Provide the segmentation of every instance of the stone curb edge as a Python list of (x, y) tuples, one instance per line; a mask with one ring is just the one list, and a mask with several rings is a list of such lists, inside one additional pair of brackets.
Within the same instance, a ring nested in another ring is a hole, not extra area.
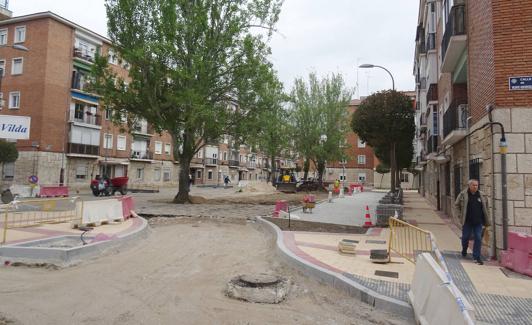
[(314, 277), (336, 288), (344, 291), (351, 296), (360, 300), (374, 307), (396, 314), (398, 314), (414, 322), (414, 314), (413, 309), (410, 304), (378, 293), (342, 275), (312, 264), (302, 259), (291, 252), (285, 245), (283, 241), (283, 235), (281, 230), (277, 226), (261, 217), (255, 219), (271, 233), (276, 236), (276, 242), (277, 252), (286, 262), (302, 271), (307, 275)]

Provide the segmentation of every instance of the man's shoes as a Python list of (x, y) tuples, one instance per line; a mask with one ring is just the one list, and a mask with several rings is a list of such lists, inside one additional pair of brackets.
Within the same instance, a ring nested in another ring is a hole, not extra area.
[(461, 253), (462, 257), (464, 257), (464, 259), (467, 255), (467, 251), (464, 251), (464, 249)]
[(479, 258), (480, 259), (476, 259), (475, 262), (475, 263), (479, 265), (483, 265), (484, 264), (482, 260)]

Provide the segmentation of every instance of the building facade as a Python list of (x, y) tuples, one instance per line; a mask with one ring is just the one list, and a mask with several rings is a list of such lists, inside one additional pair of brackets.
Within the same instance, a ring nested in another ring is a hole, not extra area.
[(500, 146), (501, 130), (499, 125), (485, 124), (489, 122), (501, 123), (506, 133), (507, 151), (507, 209), (509, 230), (532, 232), (532, 121), (532, 86), (528, 87), (526, 79), (532, 80), (532, 52), (526, 49), (526, 45), (532, 41), (532, 28), (526, 28), (532, 15), (532, 3), (497, 0), (476, 1), (470, 0), (421, 0), (419, 10), (414, 71), (417, 87), (416, 91), (418, 108), (416, 118), (418, 154), (416, 158), (417, 169), (421, 171), (420, 191), (438, 209), (452, 217), (455, 223), (459, 224), (457, 212), (453, 209), (453, 202), (460, 191), (466, 187), (468, 179), (479, 179), (480, 189), (488, 195), (493, 227), (491, 253), (502, 248), (503, 233), (502, 188), (502, 176)]

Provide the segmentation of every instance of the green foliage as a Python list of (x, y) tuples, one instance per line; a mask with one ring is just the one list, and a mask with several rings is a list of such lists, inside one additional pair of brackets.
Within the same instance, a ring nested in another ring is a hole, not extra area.
[[(188, 170), (193, 155), (207, 143), (217, 141), (224, 134), (233, 135), (237, 140), (246, 138), (265, 108), (257, 94), (273, 70), (267, 59), (270, 51), (266, 44), (280, 13), (281, 0), (219, 0), (215, 1), (199, 0), (106, 0), (109, 34), (119, 58), (129, 65), (129, 78), (125, 80), (115, 73), (107, 63), (107, 57), (98, 57), (92, 71), (94, 83), (93, 90), (101, 95), (106, 106), (121, 112), (129, 112), (132, 116), (145, 118), (159, 132), (166, 131), (171, 134), (174, 142), (174, 157), (180, 161), (181, 169), (179, 191), (176, 201), (183, 202), (189, 201)], [(267, 33), (254, 33), (252, 28), (259, 28)]]
[(16, 148), (16, 144), (12, 142), (8, 142), (3, 140), (0, 140), (0, 163), (6, 163), (15, 162), (18, 158), (18, 151)]
[(389, 172), (390, 172), (390, 168), (386, 165), (382, 163), (381, 163), (376, 167), (375, 171), (380, 174), (385, 174)]
[(291, 118), (293, 125), (293, 140), (296, 150), (302, 155), (305, 160), (312, 160), (318, 167), (321, 176), (325, 166), (325, 161), (336, 161), (344, 158), (345, 143), (344, 141), (348, 128), (347, 118), (348, 114), (347, 108), (351, 98), (352, 91), (346, 88), (343, 78), (340, 74), (333, 74), (319, 81), (315, 73), (311, 73), (308, 80), (308, 84), (301, 78), (296, 79), (291, 95), (292, 99)]
[[(397, 168), (401, 169), (410, 167), (413, 154), (413, 141), (415, 132), (414, 115), (415, 115), (410, 98), (402, 93), (392, 90), (379, 92), (368, 97), (363, 101), (353, 115), (351, 123), (351, 127), (365, 143), (373, 147), (376, 155), (380, 160), (391, 167), (392, 175), (395, 175)], [(395, 188), (395, 178), (392, 176), (392, 188)]]

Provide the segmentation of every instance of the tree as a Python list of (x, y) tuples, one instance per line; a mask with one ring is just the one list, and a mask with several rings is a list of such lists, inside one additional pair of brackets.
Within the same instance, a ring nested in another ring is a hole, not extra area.
[(15, 162), (18, 158), (18, 152), (16, 148), (16, 144), (12, 142), (8, 142), (3, 140), (0, 140), (0, 163), (6, 163)]
[[(373, 147), (378, 158), (389, 165), (391, 169), (391, 183), (392, 191), (396, 191), (397, 178), (398, 172), (400, 167), (408, 167), (412, 159), (413, 149), (412, 143), (415, 131), (414, 116), (414, 112), (410, 98), (403, 94), (394, 90), (389, 90), (376, 93), (367, 97), (360, 105), (353, 115), (351, 125), (354, 132), (358, 134), (361, 139), (369, 145)], [(407, 161), (408, 165), (404, 165)]]
[(346, 89), (343, 77), (339, 74), (333, 74), (319, 81), (315, 73), (311, 73), (309, 77), (308, 86), (302, 78), (296, 79), (292, 93), (292, 119), (294, 126), (294, 133), (293, 138), (296, 148), (305, 160), (304, 167), (304, 177), (307, 178), (310, 161), (317, 167), (319, 180), (321, 183), (327, 161), (336, 161), (344, 158), (345, 138), (348, 128), (347, 118), (348, 114), (347, 108), (353, 91)]
[[(177, 203), (190, 202), (188, 178), (190, 163), (194, 155), (207, 143), (217, 141), (223, 135), (233, 135), (237, 140), (249, 130), (245, 126), (260, 115), (256, 104), (258, 100), (255, 90), (262, 85), (262, 77), (270, 72), (272, 66), (267, 60), (270, 51), (265, 42), (270, 37), (280, 12), (281, 0), (219, 0), (215, 1), (197, 0), (106, 0), (109, 35), (118, 57), (129, 65), (128, 80), (121, 79), (107, 64), (107, 57), (98, 57), (93, 68), (94, 90), (102, 96), (103, 103), (109, 107), (146, 119), (158, 132), (167, 131), (172, 137), (174, 145), (173, 156), (180, 164), (179, 190), (173, 201)], [(267, 33), (251, 33), (256, 26)]]

